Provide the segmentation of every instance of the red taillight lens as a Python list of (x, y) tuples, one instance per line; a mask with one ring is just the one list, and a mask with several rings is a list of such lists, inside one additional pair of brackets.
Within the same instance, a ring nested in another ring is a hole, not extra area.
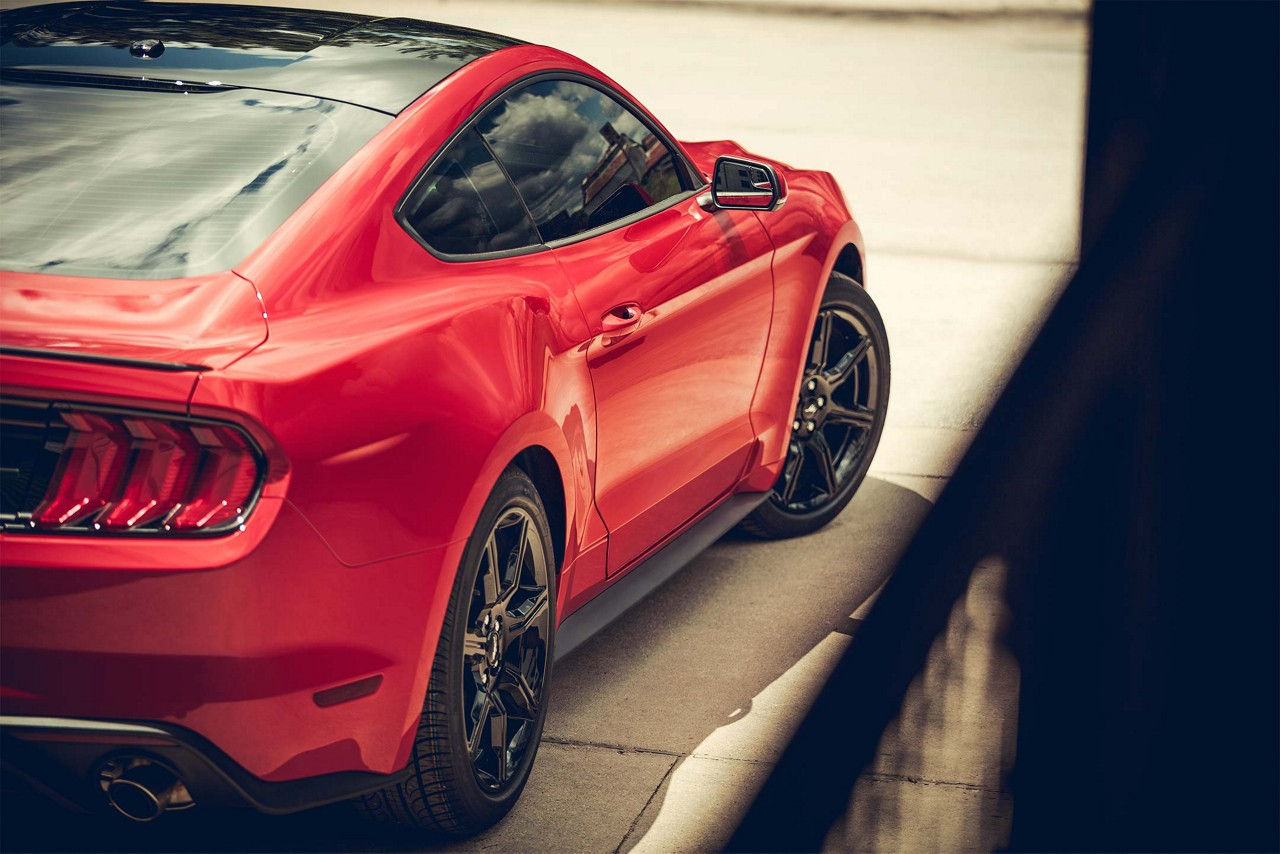
[(71, 409), (57, 409), (50, 427), (51, 443), (59, 428), (67, 430), (64, 441), (47, 446), (60, 455), (45, 496), (32, 514), (32, 527), (44, 530), (90, 530), (104, 532), (196, 533), (230, 530), (243, 522), (257, 494), (263, 475), (262, 457), (245, 433), (228, 425), (157, 417)]
[(252, 493), (257, 482), (259, 469), (255, 457), (243, 436), (234, 430), (223, 427), (195, 426), (191, 429), (202, 449), (202, 462), (195, 483), (187, 502), (168, 524), (174, 530), (184, 531), (218, 527), (243, 515), (247, 506), (247, 499)]
[(126, 419), (125, 424), (130, 433), (135, 456), (118, 498), (96, 523), (100, 528), (113, 531), (139, 529), (162, 520), (180, 506), (190, 490), (200, 457), (200, 447), (188, 432), (153, 419)]
[(36, 526), (55, 528), (72, 525), (100, 511), (114, 493), (127, 463), (129, 452), (128, 438), (121, 425), (108, 418), (94, 413), (65, 412), (61, 415), (69, 429), (58, 465), (45, 498), (32, 514)]

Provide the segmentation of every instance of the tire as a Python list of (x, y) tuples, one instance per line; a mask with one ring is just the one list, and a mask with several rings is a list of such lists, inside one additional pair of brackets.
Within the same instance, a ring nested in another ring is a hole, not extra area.
[[(556, 567), (546, 512), (534, 485), (524, 472), (514, 467), (504, 471), (483, 508), (463, 556), (446, 613), (411, 758), (412, 774), (404, 781), (355, 800), (358, 811), (375, 820), (456, 837), (472, 836), (500, 821), (518, 800), (530, 773), (541, 736), (554, 647)], [(500, 725), (504, 750), (495, 750)]]
[(889, 396), (890, 366), (888, 341), (882, 318), (870, 296), (853, 278), (833, 272), (823, 295), (804, 368), (786, 461), (769, 497), (739, 525), (742, 530), (759, 538), (775, 539), (806, 535), (826, 525), (843, 510), (865, 477), (883, 431)]

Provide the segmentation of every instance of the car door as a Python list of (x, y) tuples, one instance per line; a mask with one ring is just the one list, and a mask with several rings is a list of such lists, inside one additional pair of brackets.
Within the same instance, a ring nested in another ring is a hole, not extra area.
[(480, 121), (477, 127), (518, 188), (540, 232), (572, 284), (592, 334), (587, 351), (597, 413), (596, 503), (609, 532), (608, 573), (627, 568), (731, 488), (745, 468), (755, 440), (749, 410), (761, 367), (772, 309), (772, 245), (753, 211), (705, 211), (695, 196), (702, 182), (670, 142), (618, 95), (587, 79), (540, 79), (507, 96)]

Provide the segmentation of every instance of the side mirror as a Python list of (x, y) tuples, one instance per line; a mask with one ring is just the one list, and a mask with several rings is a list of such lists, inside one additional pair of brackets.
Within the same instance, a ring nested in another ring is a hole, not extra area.
[(714, 209), (774, 211), (786, 201), (781, 182), (773, 168), (765, 164), (736, 157), (722, 156), (715, 161), (711, 191), (701, 199), (706, 207)]

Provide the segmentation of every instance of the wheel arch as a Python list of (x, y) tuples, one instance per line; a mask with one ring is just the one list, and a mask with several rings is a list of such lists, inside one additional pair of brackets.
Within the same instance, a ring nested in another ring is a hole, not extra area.
[(820, 274), (817, 284), (818, 299), (812, 306), (815, 315), (821, 294), (832, 272), (838, 272), (850, 277), (859, 283), (865, 290), (867, 286), (864, 239), (856, 221), (848, 219), (835, 228), (826, 247), (825, 262), (820, 269)]
[(832, 265), (832, 271), (844, 274), (860, 284), (864, 284), (862, 255), (858, 247), (853, 243), (847, 243), (838, 253)]
[[(580, 512), (588, 502), (582, 492), (589, 488), (585, 483), (585, 472), (576, 477), (573, 459), (586, 459), (581, 424), (560, 425), (542, 410), (524, 414), (508, 427), (493, 445), (455, 520), (452, 541), (465, 540), (472, 532), (481, 510), (503, 472), (514, 465), (530, 477), (538, 491), (547, 512), (558, 568), (561, 572), (576, 557), (577, 535), (581, 525)], [(571, 445), (571, 436), (580, 446), (575, 453)]]
[(541, 445), (532, 445), (518, 452), (509, 464), (523, 471), (533, 482), (543, 503), (551, 532), (554, 557), (558, 571), (564, 571), (567, 529), (566, 502), (564, 484), (558, 463), (550, 450)]

